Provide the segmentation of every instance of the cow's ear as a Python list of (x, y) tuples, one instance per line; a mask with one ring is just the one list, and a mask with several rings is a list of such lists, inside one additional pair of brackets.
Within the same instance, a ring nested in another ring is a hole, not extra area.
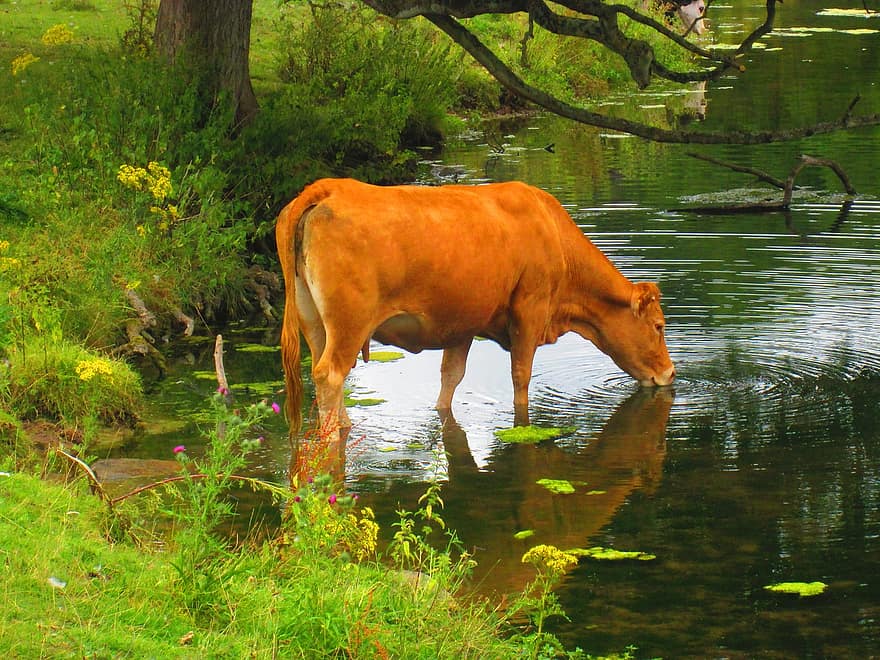
[(631, 297), (631, 308), (633, 313), (637, 318), (642, 316), (647, 308), (652, 302), (660, 300), (660, 291), (658, 286), (652, 282), (641, 282), (634, 285)]

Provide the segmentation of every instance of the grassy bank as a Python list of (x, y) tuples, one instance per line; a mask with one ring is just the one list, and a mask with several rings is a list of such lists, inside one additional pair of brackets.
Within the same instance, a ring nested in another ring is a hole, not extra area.
[[(378, 528), (369, 509), (358, 508), (356, 498), (338, 491), (328, 476), (316, 475), (289, 489), (238, 476), (248, 453), (259, 445), (260, 422), (275, 409), (264, 403), (231, 410), (220, 392), (211, 399), (215, 420), (208, 451), (201, 461), (188, 459), (184, 445), (174, 449), (180, 468), (178, 475), (111, 499), (81, 465), (73, 465), (74, 481), (58, 485), (25, 473), (0, 471), (0, 539), (5, 569), (0, 576), (0, 653), (3, 657), (358, 658), (503, 658), (584, 657), (563, 652), (555, 638), (542, 630), (546, 617), (560, 613), (551, 589), (577, 558), (542, 545), (523, 558), (536, 566), (536, 581), (508, 606), (533, 626), (512, 627), (500, 610), (479, 599), (457, 597), (472, 563), (453, 534), (445, 530), (438, 485), (430, 485), (417, 512), (400, 511), (393, 540), (383, 553), (377, 549)], [(218, 531), (234, 514), (235, 489), (245, 487), (275, 496), (285, 512), (280, 526), (235, 543)]]

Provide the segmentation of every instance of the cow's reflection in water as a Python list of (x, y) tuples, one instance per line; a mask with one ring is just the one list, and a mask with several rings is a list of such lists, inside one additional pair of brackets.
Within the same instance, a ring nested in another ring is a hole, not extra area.
[[(441, 493), (445, 506), (442, 515), (448, 527), (456, 531), (478, 563), (473, 576), (473, 587), (486, 594), (502, 594), (521, 590), (534, 575), (532, 567), (521, 563), (521, 555), (531, 546), (542, 543), (553, 544), (563, 549), (596, 545), (590, 541), (612, 519), (620, 506), (636, 491), (652, 493), (660, 482), (666, 450), (666, 428), (674, 394), (671, 388), (643, 389), (637, 391), (616, 409), (600, 432), (580, 449), (567, 449), (552, 441), (532, 445), (498, 444), (480, 469), (471, 454), (466, 433), (449, 412), (442, 415), (442, 439), (447, 459), (448, 480)], [(425, 488), (424, 482), (392, 482), (384, 493), (364, 493), (360, 502), (382, 512), (416, 508)], [(575, 494), (554, 495), (536, 481), (546, 478), (569, 480), (577, 486)], [(519, 530), (533, 530), (535, 534), (521, 541), (513, 537)], [(341, 476), (339, 464), (332, 471)], [(335, 459), (344, 460), (340, 452)]]

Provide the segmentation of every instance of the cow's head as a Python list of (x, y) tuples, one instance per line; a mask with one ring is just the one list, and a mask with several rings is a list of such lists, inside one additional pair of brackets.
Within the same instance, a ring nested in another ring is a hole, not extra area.
[(665, 319), (659, 303), (660, 292), (656, 283), (634, 283), (629, 306), (619, 305), (606, 319), (599, 331), (595, 341), (598, 348), (610, 356), (618, 366), (645, 386), (662, 386), (671, 384), (675, 376), (675, 369), (669, 355), (665, 340)]

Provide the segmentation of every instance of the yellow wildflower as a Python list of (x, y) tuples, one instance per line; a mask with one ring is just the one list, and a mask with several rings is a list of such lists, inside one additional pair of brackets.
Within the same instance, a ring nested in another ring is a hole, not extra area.
[(95, 376), (101, 374), (112, 377), (113, 373), (112, 365), (108, 359), (97, 357), (89, 360), (83, 360), (77, 363), (75, 370), (79, 378), (84, 381), (89, 381)]
[(56, 24), (48, 29), (43, 35), (41, 39), (43, 44), (47, 46), (56, 46), (69, 43), (73, 40), (74, 36), (73, 32), (64, 24)]
[(171, 177), (170, 172), (167, 168), (155, 162), (149, 162), (148, 169), (147, 184), (154, 198), (157, 202), (161, 202), (172, 193)]
[(137, 224), (136, 229), (137, 234), (141, 237), (145, 237), (147, 233), (147, 231), (144, 225), (138, 225)]
[(162, 204), (167, 197), (171, 195), (173, 190), (170, 171), (165, 167), (156, 162), (149, 162), (147, 169), (136, 167), (126, 164), (120, 166), (117, 178), (124, 186), (141, 191), (148, 190), (156, 202)]
[(120, 166), (117, 178), (121, 183), (127, 187), (139, 190), (143, 190), (143, 179), (147, 176), (147, 172), (142, 168), (137, 168), (127, 164), (124, 164)]
[(12, 60), (11, 67), (12, 76), (16, 76), (32, 64), (40, 60), (40, 58), (35, 56), (31, 53), (25, 53)]
[(575, 555), (559, 550), (556, 546), (542, 544), (535, 546), (525, 553), (522, 558), (522, 563), (532, 563), (542, 573), (549, 573), (555, 575), (561, 575), (577, 564), (578, 560)]

